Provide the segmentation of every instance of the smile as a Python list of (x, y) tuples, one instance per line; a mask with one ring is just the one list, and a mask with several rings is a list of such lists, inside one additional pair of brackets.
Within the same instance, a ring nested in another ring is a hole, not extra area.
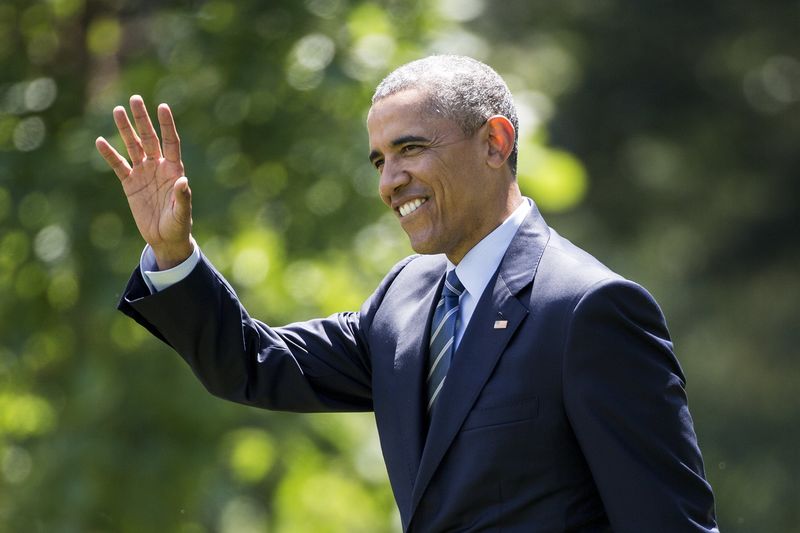
[(422, 198), (418, 198), (405, 203), (398, 208), (401, 217), (405, 217), (419, 208), (422, 204), (426, 202), (426, 199)]

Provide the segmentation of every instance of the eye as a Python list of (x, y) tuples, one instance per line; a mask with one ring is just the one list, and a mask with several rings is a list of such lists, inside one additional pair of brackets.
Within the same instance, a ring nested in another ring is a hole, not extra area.
[(421, 152), (425, 148), (421, 145), (415, 144), (408, 144), (401, 147), (400, 152), (404, 155), (415, 155)]
[(380, 172), (381, 171), (384, 164), (384, 160), (382, 159), (374, 159), (372, 163), (375, 168)]

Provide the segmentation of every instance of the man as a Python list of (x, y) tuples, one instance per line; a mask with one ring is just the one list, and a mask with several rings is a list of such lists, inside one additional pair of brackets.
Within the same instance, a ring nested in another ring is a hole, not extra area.
[(409, 63), (390, 74), (377, 88), (367, 120), (371, 160), (380, 174), (380, 197), (395, 213), (418, 255), (404, 259), (391, 270), (360, 310), (274, 329), (248, 316), (233, 290), (205, 258), (191, 237), (191, 196), (181, 160), (177, 133), (168, 106), (158, 106), (162, 148), (140, 97), (130, 99), (136, 131), (120, 106), (113, 113), (133, 166), (100, 137), (96, 145), (121, 180), (137, 225), (148, 245), (119, 307), (180, 353), (213, 395), (270, 409), (305, 411), (374, 410), (393, 492), (406, 531), (598, 532), (665, 532), (716, 531), (712, 491), (706, 480), (684, 390), (684, 382), (660, 309), (645, 290), (615, 274), (547, 226), (531, 200), (522, 197), (516, 182), (517, 120), (512, 98), (503, 80), (489, 67), (468, 57), (436, 56)]

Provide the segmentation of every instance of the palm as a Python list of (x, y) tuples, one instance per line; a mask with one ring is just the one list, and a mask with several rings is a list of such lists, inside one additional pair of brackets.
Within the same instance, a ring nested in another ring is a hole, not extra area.
[(191, 237), (191, 207), (190, 194), (180, 153), (180, 143), (171, 112), (166, 104), (159, 105), (158, 115), (163, 141), (159, 140), (141, 97), (135, 96), (130, 99), (136, 130), (132, 125), (124, 108), (119, 106), (114, 109), (114, 119), (128, 152), (130, 164), (104, 138), (97, 138), (97, 148), (119, 178), (121, 182), (137, 227), (143, 238), (153, 249), (160, 267), (166, 268), (186, 258), (193, 248)]
[(182, 162), (172, 162), (162, 157), (158, 159), (147, 158), (133, 166), (131, 173), (121, 182), (138, 229), (146, 242), (155, 247), (162, 243), (178, 239), (182, 236), (185, 228), (176, 218), (174, 207), (175, 202), (173, 188), (175, 181), (185, 174)]

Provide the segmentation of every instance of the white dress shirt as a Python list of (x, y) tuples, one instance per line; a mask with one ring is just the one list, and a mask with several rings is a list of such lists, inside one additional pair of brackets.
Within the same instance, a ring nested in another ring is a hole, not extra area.
[(150, 246), (146, 245), (142, 253), (140, 260), (140, 269), (143, 274), (144, 281), (152, 293), (159, 292), (180, 281), (187, 277), (192, 271), (198, 263), (200, 259), (200, 252), (199, 247), (195, 245), (192, 254), (182, 263), (170, 269), (159, 271), (154, 252)]
[(479, 301), (490, 280), (498, 268), (503, 257), (517, 231), (532, 207), (532, 201), (525, 197), (522, 203), (516, 209), (504, 222), (484, 238), (468, 252), (457, 266), (448, 260), (447, 274), (454, 268), (459, 279), (465, 288), (459, 300), (460, 305), (459, 316), (455, 338), (455, 347), (457, 348)]

